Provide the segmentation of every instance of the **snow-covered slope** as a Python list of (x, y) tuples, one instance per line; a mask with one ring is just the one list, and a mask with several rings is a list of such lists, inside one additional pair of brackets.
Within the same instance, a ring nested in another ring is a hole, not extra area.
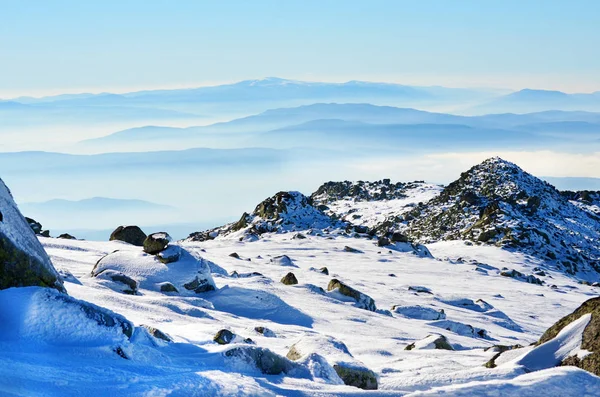
[(328, 182), (319, 187), (311, 196), (313, 202), (327, 213), (355, 225), (365, 226), (371, 229), (378, 229), (384, 232), (386, 227), (403, 220), (403, 215), (407, 213), (420, 203), (424, 203), (437, 196), (442, 190), (441, 186), (418, 181), (406, 183), (398, 182), (393, 184), (388, 178), (380, 181), (370, 182), (360, 181)]
[[(577, 275), (593, 278), (598, 228), (594, 214), (577, 204), (582, 197), (566, 196), (515, 166), (499, 159), (491, 159), (470, 170), (445, 189), (420, 182), (393, 185), (390, 181), (327, 183), (310, 198), (296, 192), (281, 192), (261, 202), (252, 213), (243, 215), (240, 221), (171, 244), (156, 256), (143, 254), (142, 248), (118, 241), (100, 242), (39, 238), (64, 282), (68, 295), (36, 287), (0, 290), (0, 395), (199, 396), (338, 396), (342, 395), (405, 396), (442, 395), (457, 396), (597, 396), (600, 378), (575, 367), (553, 367), (567, 358), (586, 354), (596, 314), (578, 319), (533, 347), (548, 328), (600, 291), (598, 286), (578, 282), (563, 259), (577, 264)], [(381, 234), (397, 229), (429, 243), (427, 248), (381, 240)], [(491, 231), (503, 228), (516, 232), (494, 235)], [(543, 241), (530, 237), (545, 232)]]
[[(379, 388), (368, 395), (407, 395), (449, 390), (456, 395), (497, 395), (504, 390), (532, 394), (548, 383), (556, 395), (592, 396), (591, 387), (600, 387), (600, 379), (580, 370), (549, 369), (537, 372), (533, 380), (519, 364), (487, 368), (483, 366), (496, 352), (494, 345), (529, 345), (560, 317), (567, 314), (598, 291), (595, 287), (581, 285), (537, 258), (491, 246), (469, 246), (458, 240), (430, 244), (433, 259), (377, 247), (374, 240), (342, 236), (294, 238), (292, 233), (268, 233), (255, 242), (224, 238), (201, 242), (179, 243), (189, 254), (211, 263), (216, 290), (192, 295), (158, 291), (146, 282), (152, 269), (143, 269), (137, 294), (125, 294), (91, 273), (98, 259), (116, 250), (133, 257), (141, 248), (118, 242), (91, 242), (40, 238), (58, 270), (65, 276), (65, 286), (72, 297), (87, 300), (126, 317), (134, 328), (130, 341), (107, 329), (92, 339), (89, 326), (82, 328), (58, 310), (47, 327), (8, 338), (14, 328), (4, 321), (0, 327), (0, 377), (0, 394), (33, 395), (200, 395), (288, 395), (311, 396), (363, 395), (359, 388), (344, 385), (333, 366), (341, 363), (374, 372)], [(325, 291), (333, 278), (374, 299), (378, 311), (360, 309), (354, 300), (336, 290)], [(549, 284), (542, 286), (499, 275), (504, 267), (528, 274), (541, 267)], [(423, 349), (404, 350), (433, 334), (443, 334), (453, 350)], [(51, 310), (36, 294), (27, 293), (27, 300), (42, 309), (31, 312), (40, 324)], [(220, 345), (212, 339), (221, 328), (238, 335), (231, 344)], [(267, 357), (282, 370), (276, 375), (263, 374), (264, 363), (254, 361), (256, 357)], [(150, 336), (142, 325), (159, 330), (174, 341), (169, 343)], [(299, 280), (297, 285), (286, 285), (278, 281), (291, 270)], [(22, 299), (15, 289), (0, 291), (0, 300)], [(294, 344), (301, 347), (300, 358), (285, 359)], [(420, 315), (428, 309), (445, 315), (433, 317)], [(126, 359), (112, 350), (119, 346)], [(273, 260), (286, 254), (290, 261)], [(132, 260), (132, 270), (140, 266)], [(127, 259), (119, 265), (127, 268)]]

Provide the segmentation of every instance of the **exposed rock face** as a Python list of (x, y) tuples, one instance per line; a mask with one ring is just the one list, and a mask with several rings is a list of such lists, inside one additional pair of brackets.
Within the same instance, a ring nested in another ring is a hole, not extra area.
[(377, 309), (374, 300), (369, 296), (355, 289), (336, 279), (332, 279), (329, 283), (327, 289), (329, 291), (336, 291), (340, 294), (356, 300), (356, 306), (363, 309), (371, 311), (376, 311)]
[(61, 239), (65, 239), (74, 240), (76, 239), (76, 237), (68, 233), (62, 233), (64, 234), (60, 234), (57, 238)]
[(463, 173), (460, 178), (446, 187), (440, 195), (414, 211), (414, 219), (408, 225), (406, 230), (409, 237), (425, 243), (442, 240), (456, 240), (461, 239), (515, 249), (553, 262), (568, 273), (597, 278), (596, 272), (600, 271), (600, 220), (589, 212), (573, 204), (551, 185), (525, 172), (516, 165), (498, 158), (491, 158)]
[(596, 297), (588, 300), (572, 313), (562, 318), (545, 332), (537, 343), (539, 345), (549, 341), (556, 337), (560, 331), (573, 322), (590, 313), (591, 318), (584, 330), (582, 336), (581, 349), (591, 352), (581, 359), (576, 355), (565, 358), (559, 365), (573, 365), (593, 373), (600, 376), (600, 297)]
[(12, 287), (37, 286), (50, 287), (64, 292), (62, 280), (60, 276), (54, 268), (48, 256), (36, 236), (30, 225), (21, 214), (16, 205), (9, 190), (0, 179), (0, 290)]
[(309, 229), (320, 230), (328, 228), (344, 228), (346, 224), (333, 219), (314, 206), (311, 199), (298, 192), (286, 192), (282, 191), (258, 204), (252, 213), (244, 213), (238, 222), (227, 224), (222, 227), (203, 232), (193, 233), (185, 240), (190, 241), (203, 241), (221, 236), (233, 236), (240, 239), (254, 239), (265, 233), (273, 232), (277, 233), (284, 232), (304, 231)]
[(316, 361), (320, 363), (325, 363), (333, 368), (338, 377), (342, 380), (344, 384), (367, 390), (374, 390), (378, 388), (378, 382), (376, 374), (359, 361), (354, 358), (344, 343), (332, 337), (315, 336), (310, 338), (308, 336), (301, 339), (292, 346), (287, 355), (290, 360), (307, 362)]
[(115, 229), (111, 234), (109, 239), (110, 241), (117, 240), (125, 242), (137, 246), (143, 246), (147, 235), (137, 226), (129, 225), (131, 226), (120, 226)]
[(153, 233), (147, 236), (143, 242), (144, 252), (151, 254), (157, 254), (165, 250), (169, 244), (172, 240), (168, 233), (164, 232), (160, 232), (156, 233)]

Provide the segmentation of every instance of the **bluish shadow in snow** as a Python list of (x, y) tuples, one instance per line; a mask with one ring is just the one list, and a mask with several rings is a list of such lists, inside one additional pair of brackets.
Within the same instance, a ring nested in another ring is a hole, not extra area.
[(285, 302), (275, 295), (268, 292), (258, 290), (225, 286), (217, 291), (206, 294), (205, 298), (213, 303), (215, 309), (221, 311), (228, 312), (237, 316), (255, 319), (266, 319), (277, 323), (295, 325), (311, 328), (313, 323), (313, 319), (301, 311), (289, 305)]

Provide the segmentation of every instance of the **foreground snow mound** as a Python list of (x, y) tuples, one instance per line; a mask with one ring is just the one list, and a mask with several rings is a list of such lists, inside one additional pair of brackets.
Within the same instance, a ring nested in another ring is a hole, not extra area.
[(60, 346), (91, 347), (105, 346), (109, 351), (115, 350), (127, 342), (133, 333), (133, 325), (123, 317), (108, 310), (86, 302), (75, 299), (52, 289), (33, 287), (16, 288), (0, 291), (0, 340), (21, 343), (25, 341), (32, 347), (36, 346), (41, 349), (40, 345)]
[(483, 397), (538, 397), (542, 396), (563, 397), (594, 397), (598, 395), (598, 387), (600, 383), (600, 378), (580, 369), (569, 367), (562, 367), (544, 370), (518, 376), (512, 379), (502, 379), (486, 381), (479, 381), (441, 387), (437, 387), (427, 391), (411, 393), (405, 396), (410, 397), (441, 396), (448, 397), (470, 397), (474, 396)]
[(54, 268), (48, 256), (29, 225), (18, 209), (9, 190), (0, 179), (0, 289), (25, 286), (38, 286), (49, 287), (64, 291), (63, 283), (61, 278)]
[(502, 247), (516, 249), (553, 263), (570, 274), (593, 280), (600, 279), (600, 218), (571, 203), (551, 185), (527, 173), (514, 164), (498, 158), (491, 158), (463, 173), (460, 178), (446, 187), (439, 196), (410, 212), (415, 219), (408, 224), (406, 231), (409, 236), (421, 242), (464, 239), (483, 244), (491, 244)]
[(178, 246), (169, 246), (169, 251), (175, 251), (172, 256), (173, 260), (165, 261), (163, 257), (147, 254), (141, 251), (123, 250), (110, 253), (99, 260), (92, 271), (92, 276), (110, 280), (116, 283), (129, 284), (126, 280), (131, 280), (135, 283), (136, 288), (131, 288), (130, 293), (135, 293), (137, 288), (158, 292), (177, 293), (191, 295), (197, 293), (215, 290), (216, 286), (211, 274), (209, 261), (191, 254), (190, 252)]
[(332, 337), (324, 336), (305, 336), (293, 345), (287, 354), (287, 358), (304, 363), (312, 370), (313, 376), (323, 379), (330, 383), (336, 384), (342, 382), (347, 385), (369, 390), (377, 389), (378, 385), (375, 373), (369, 369), (362, 363), (354, 358), (344, 343)]
[(314, 206), (311, 199), (298, 192), (280, 192), (260, 203), (251, 214), (244, 213), (238, 222), (228, 224), (222, 227), (203, 232), (197, 232), (190, 235), (186, 240), (187, 242), (209, 240), (224, 236), (230, 236), (244, 240), (254, 240), (264, 233), (281, 233), (307, 230), (311, 229), (318, 230), (342, 228), (348, 226), (342, 222), (333, 219)]

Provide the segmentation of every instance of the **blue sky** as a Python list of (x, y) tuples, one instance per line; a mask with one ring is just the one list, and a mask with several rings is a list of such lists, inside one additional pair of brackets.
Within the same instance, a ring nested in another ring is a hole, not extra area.
[(321, 81), (344, 81), (353, 79), (396, 82), (405, 84), (559, 89), (571, 92), (600, 91), (600, 1), (466, 1), (307, 0), (201, 1), (124, 0), (116, 1), (0, 0), (0, 97), (86, 91), (126, 91), (135, 89), (197, 86), (270, 76)]

